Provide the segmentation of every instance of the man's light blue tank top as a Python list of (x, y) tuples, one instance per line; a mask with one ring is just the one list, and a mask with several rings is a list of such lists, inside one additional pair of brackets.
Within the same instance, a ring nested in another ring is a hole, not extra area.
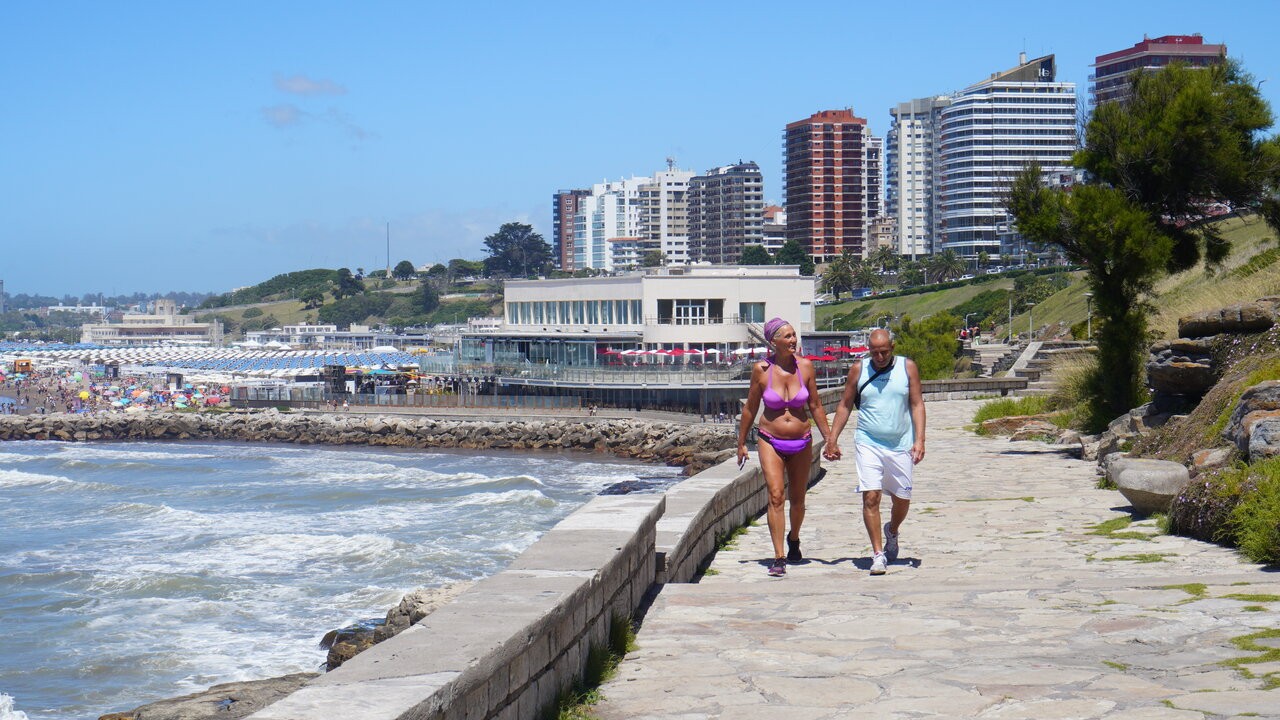
[[(869, 382), (861, 393), (855, 442), (871, 444), (890, 451), (901, 452), (909, 450), (914, 443), (914, 433), (910, 415), (909, 394), (909, 381), (905, 357), (896, 355), (892, 369)], [(868, 356), (862, 363), (856, 387), (860, 387), (875, 371)]]

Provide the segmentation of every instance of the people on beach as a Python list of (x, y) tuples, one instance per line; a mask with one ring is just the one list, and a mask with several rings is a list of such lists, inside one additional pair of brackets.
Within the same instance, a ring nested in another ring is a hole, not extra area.
[[(895, 357), (892, 338), (887, 330), (877, 329), (871, 333), (869, 340), (869, 361), (858, 361), (850, 369), (833, 422), (832, 432), (824, 449), (824, 458), (835, 460), (842, 456), (838, 439), (854, 408), (858, 411), (855, 439), (855, 458), (863, 504), (862, 513), (873, 551), (870, 575), (882, 575), (898, 555), (900, 528), (908, 513), (912, 490), (913, 469), (925, 456), (925, 409), (917, 365), (907, 357)], [(881, 492), (886, 490), (892, 498), (891, 519), (881, 525)]]
[[(771, 350), (771, 354), (753, 366), (749, 392), (739, 425), (737, 457), (741, 468), (750, 456), (745, 444), (762, 402), (765, 407), (759, 421), (757, 450), (769, 497), (767, 520), (774, 551), (774, 559), (767, 570), (770, 576), (783, 577), (788, 563), (798, 563), (803, 559), (799, 535), (805, 512), (805, 497), (810, 476), (812, 445), (811, 416), (823, 438), (830, 438), (830, 428), (818, 392), (813, 364), (797, 354), (798, 339), (792, 324), (776, 317), (764, 324), (763, 335)], [(783, 542), (786, 525), (783, 505), (787, 499), (790, 503), (790, 533), (786, 535), (787, 550), (784, 556)]]

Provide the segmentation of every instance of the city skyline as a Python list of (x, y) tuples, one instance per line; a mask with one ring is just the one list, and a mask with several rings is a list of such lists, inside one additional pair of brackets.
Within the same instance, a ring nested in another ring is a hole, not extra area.
[(462, 9), (379, 3), (353, 11), (338, 5), (125, 6), (5, 6), (0, 16), (15, 32), (0, 52), (9, 98), (1, 115), (0, 225), (5, 237), (0, 273), (11, 295), (230, 290), (285, 272), (316, 267), (381, 269), (386, 263), (386, 227), (390, 225), (391, 264), (407, 258), (418, 264), (484, 256), (483, 239), (509, 220), (530, 223), (553, 245), (551, 201), (555, 191), (658, 172), (668, 157), (696, 173), (746, 160), (760, 164), (766, 204), (782, 204), (782, 132), (787, 123), (823, 110), (851, 108), (882, 139), (889, 128), (891, 107), (914, 98), (956, 91), (1015, 65), (1019, 54), (1057, 56), (1059, 80), (1074, 82), (1084, 99), (1094, 57), (1129, 47), (1148, 36), (1200, 33), (1207, 43), (1221, 43), (1258, 79), (1263, 96), (1277, 109), (1280, 56), (1260, 21), (1273, 6), (1264, 2), (1225, 3), (1213, 15), (1192, 2), (1167, 2), (1156, 19), (1139, 9), (1091, 2), (1075, 5), (1070, 15), (1002, 1), (977, 9), (937, 4), (903, 21), (893, 8), (819, 3), (799, 11), (764, 3), (649, 4), (637, 9), (499, 4), (479, 18)]

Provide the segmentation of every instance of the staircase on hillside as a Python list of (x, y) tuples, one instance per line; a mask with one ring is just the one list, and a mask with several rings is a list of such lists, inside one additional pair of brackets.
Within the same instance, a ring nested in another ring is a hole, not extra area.
[(1057, 380), (1052, 373), (1053, 367), (1063, 358), (1071, 355), (1089, 352), (1089, 344), (1084, 342), (1065, 341), (1030, 342), (1008, 372), (1008, 376), (1028, 379), (1028, 388), (1017, 392), (1018, 395), (1050, 395), (1057, 389)]
[(995, 373), (1012, 363), (1010, 356), (1020, 350), (1019, 346), (1002, 343), (981, 344), (970, 345), (968, 351), (971, 357), (971, 369), (976, 372), (979, 377), (993, 377)]

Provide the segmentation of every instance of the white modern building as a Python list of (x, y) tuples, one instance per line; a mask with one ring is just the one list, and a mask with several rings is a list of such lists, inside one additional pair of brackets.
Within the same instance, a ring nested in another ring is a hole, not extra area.
[(601, 364), (601, 359), (624, 352), (658, 352), (728, 358), (763, 344), (762, 325), (767, 319), (777, 316), (789, 320), (801, 334), (814, 330), (815, 277), (800, 276), (797, 266), (717, 266), (695, 265), (654, 268), (611, 277), (522, 281), (508, 281), (505, 285), (505, 308), (501, 326), (492, 331), (462, 333), (459, 360), (465, 363), (538, 364), (587, 366)]
[(86, 344), (109, 345), (142, 346), (173, 344), (181, 345), (222, 346), (223, 328), (220, 322), (202, 323), (196, 322), (192, 316), (179, 314), (175, 301), (168, 299), (156, 299), (154, 303), (154, 314), (125, 314), (120, 323), (89, 323), (82, 325), (81, 342)]
[(1077, 103), (1075, 83), (1056, 82), (1056, 66), (1053, 54), (1027, 61), (1022, 53), (1019, 65), (959, 91), (941, 111), (937, 169), (940, 204), (941, 248), (935, 244), (934, 252), (950, 248), (965, 258), (973, 258), (981, 251), (998, 256), (1002, 247), (997, 228), (1008, 216), (1003, 197), (1016, 176), (1031, 162), (1039, 162), (1047, 182), (1072, 173), (1071, 158), (1076, 146)]
[(576, 198), (577, 211), (573, 217), (573, 265), (575, 269), (591, 268), (608, 272), (638, 268), (649, 251), (661, 251), (667, 264), (687, 264), (689, 260), (689, 234), (687, 196), (689, 180), (694, 176), (693, 172), (670, 168), (651, 176), (594, 184), (589, 194)]
[(366, 325), (353, 324), (346, 330), (339, 330), (337, 325), (301, 323), (268, 330), (248, 331), (244, 342), (236, 344), (242, 347), (287, 346), (293, 349), (354, 350), (367, 350), (377, 347), (393, 347), (404, 350), (429, 346), (433, 341), (430, 333), (400, 334), (373, 329)]
[(937, 146), (942, 111), (950, 102), (947, 96), (934, 96), (901, 103), (891, 109), (892, 123), (887, 134), (885, 192), (886, 215), (894, 219), (898, 231), (896, 253), (912, 259), (931, 254), (940, 229), (939, 194), (936, 190)]

